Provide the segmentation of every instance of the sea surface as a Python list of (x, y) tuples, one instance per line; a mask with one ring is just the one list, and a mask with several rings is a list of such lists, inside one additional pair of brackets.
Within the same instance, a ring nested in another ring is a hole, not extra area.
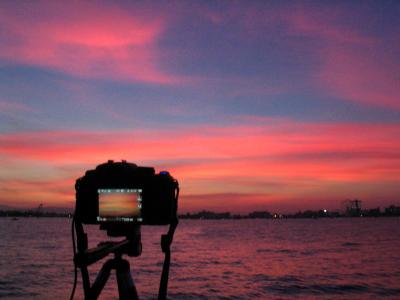
[[(172, 261), (170, 273), (169, 299), (391, 299), (400, 299), (400, 218), (345, 218), (339, 219), (239, 220), (182, 220), (177, 230), (172, 249)], [(58, 218), (20, 218), (16, 221), (9, 218), (0, 218), (0, 299), (68, 299), (73, 283), (73, 272), (70, 219)], [(159, 243), (160, 237), (168, 228), (142, 226), (143, 254), (139, 257), (129, 259), (134, 280), (141, 299), (156, 299), (163, 258)], [(117, 284), (113, 273), (99, 299), (118, 299)], [(88, 226), (90, 246), (95, 246), (97, 242), (109, 239), (94, 226)], [(74, 299), (82, 299), (82, 285), (80, 277)], [(89, 268), (93, 279), (104, 260)]]

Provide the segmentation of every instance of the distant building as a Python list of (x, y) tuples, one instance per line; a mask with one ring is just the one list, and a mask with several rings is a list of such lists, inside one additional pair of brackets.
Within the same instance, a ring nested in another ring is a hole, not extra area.
[(259, 218), (263, 219), (272, 218), (271, 212), (270, 214), (268, 211), (256, 211), (254, 212), (253, 212), (248, 215), (250, 219), (251, 218)]
[(367, 209), (363, 210), (362, 212), (362, 216), (369, 217), (379, 217), (381, 214), (380, 208), (378, 206), (377, 208)]
[(388, 216), (400, 216), (400, 207), (398, 206), (390, 205), (392, 206), (390, 206), (386, 208), (385, 209), (385, 215)]
[(345, 211), (345, 215), (347, 216), (356, 217), (362, 216), (361, 209), (361, 200), (355, 199), (352, 200), (348, 199), (350, 200), (345, 200), (343, 203)]

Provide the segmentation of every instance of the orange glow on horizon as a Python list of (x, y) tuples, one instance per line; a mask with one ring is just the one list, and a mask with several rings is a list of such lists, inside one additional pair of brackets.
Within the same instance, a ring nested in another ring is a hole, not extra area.
[[(72, 203), (74, 199), (73, 192), (73, 183), (76, 178), (82, 176), (85, 169), (92, 168), (110, 158), (119, 158), (134, 162), (140, 165), (153, 165), (159, 169), (167, 169), (181, 181), (182, 197), (189, 199), (187, 203), (182, 203), (183, 208), (198, 207), (193, 201), (195, 195), (236, 193), (247, 195), (246, 204), (259, 204), (263, 201), (267, 204), (295, 198), (302, 199), (328, 196), (340, 200), (344, 197), (363, 194), (373, 182), (385, 183), (392, 187), (400, 178), (400, 143), (395, 138), (400, 132), (400, 127), (395, 125), (322, 124), (312, 128), (310, 124), (276, 120), (275, 124), (228, 128), (195, 128), (184, 130), (153, 132), (138, 131), (130, 134), (126, 132), (91, 133), (73, 132), (45, 132), (10, 134), (0, 134), (0, 155), (11, 167), (13, 161), (24, 161), (28, 169), (30, 163), (35, 162), (58, 168), (70, 168), (68, 172), (55, 171), (54, 175), (59, 180), (18, 180), (18, 171), (15, 180), (3, 180), (1, 184), (11, 192), (3, 193), (3, 202), (23, 201), (24, 196), (27, 199), (48, 199), (50, 194), (54, 195), (53, 203)], [(390, 198), (395, 195), (395, 190), (389, 188), (387, 196), (383, 190), (382, 197)], [(19, 190), (18, 196), (13, 195), (12, 189)], [(356, 193), (350, 189), (356, 185)], [(218, 207), (224, 206), (222, 199)], [(335, 190), (340, 185), (340, 191)], [(206, 202), (200, 205), (207, 206)]]

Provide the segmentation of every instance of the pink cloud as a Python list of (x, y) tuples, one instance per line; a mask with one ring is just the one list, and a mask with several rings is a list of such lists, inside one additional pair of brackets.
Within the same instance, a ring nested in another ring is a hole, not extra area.
[[(71, 74), (84, 77), (107, 78), (129, 81), (135, 81), (162, 84), (176, 83), (180, 79), (164, 71), (161, 66), (160, 50), (156, 45), (165, 25), (163, 19), (158, 14), (155, 18), (144, 17), (137, 11), (128, 12), (113, 5), (103, 6), (87, 2), (78, 2), (60, 5), (56, 3), (38, 3), (30, 5), (21, 6), (19, 12), (9, 9), (0, 10), (0, 25), (5, 33), (8, 41), (0, 47), (0, 58), (18, 63), (47, 67)], [(29, 17), (22, 12), (29, 9)], [(42, 9), (44, 4), (46, 9)]]
[(16, 133), (0, 135), (2, 146), (0, 153), (28, 159), (66, 162), (78, 162), (95, 161), (104, 156), (104, 160), (117, 154), (127, 157), (135, 156), (142, 160), (158, 160), (167, 159), (171, 160), (188, 159), (192, 160), (207, 159), (233, 159), (257, 157), (275, 157), (295, 155), (307, 153), (316, 154), (327, 153), (367, 152), (386, 153), (390, 150), (398, 149), (400, 145), (395, 138), (399, 133), (399, 125), (351, 124), (319, 124), (283, 121), (276, 120), (263, 124), (231, 127), (194, 127), (186, 129), (167, 129), (154, 131), (150, 130), (120, 131), (91, 132), (57, 131)]
[[(348, 13), (340, 9), (331, 8), (320, 11), (300, 9), (294, 10), (286, 16), (291, 32), (296, 35), (302, 35), (306, 37), (317, 38), (322, 44), (315, 50), (320, 61), (320, 69), (314, 82), (317, 86), (330, 93), (343, 99), (376, 106), (400, 109), (400, 87), (398, 75), (400, 66), (398, 58), (394, 55), (400, 48), (400, 39), (396, 37), (390, 38), (371, 35), (367, 29), (357, 30), (346, 25), (341, 21), (352, 16)], [(389, 47), (397, 50), (389, 52)]]
[(325, 51), (326, 59), (321, 71), (319, 79), (324, 87), (333, 93), (345, 99), (377, 106), (393, 108), (397, 110), (400, 109), (400, 86), (398, 76), (398, 72), (400, 65), (391, 63), (383, 57), (379, 57), (381, 51), (377, 51), (378, 54), (370, 53), (359, 48), (359, 50), (332, 48)]
[[(387, 32), (380, 36), (375, 33), (372, 25), (365, 21), (365, 25), (362, 29), (347, 19), (361, 17), (351, 9), (346, 10), (338, 5), (306, 5), (299, 3), (294, 5), (277, 7), (270, 9), (260, 9), (259, 5), (233, 6), (222, 12), (216, 12), (202, 7), (202, 12), (206, 20), (218, 25), (233, 22), (240, 25), (236, 29), (243, 40), (260, 40), (267, 31), (279, 35), (280, 41), (284, 41), (303, 52), (311, 52), (313, 58), (309, 63), (315, 65), (315, 71), (310, 74), (304, 74), (304, 78), (297, 81), (299, 85), (305, 85), (325, 95), (329, 94), (344, 100), (369, 105), (394, 109), (400, 109), (399, 59), (396, 55), (400, 48), (400, 39), (396, 36), (388, 36)], [(247, 85), (253, 85), (251, 91), (245, 87), (246, 79), (241, 77), (241, 85), (236, 84), (234, 79), (228, 78), (232, 83), (232, 89), (235, 93), (258, 94), (276, 94), (295, 90), (298, 88), (284, 83), (262, 87), (262, 83), (251, 81)], [(303, 45), (313, 45), (307, 48)]]
[[(32, 182), (25, 174), (35, 174), (32, 163), (52, 166), (55, 179), (66, 179), (69, 185), (73, 180), (82, 175), (85, 169), (92, 168), (108, 159), (126, 159), (142, 165), (155, 165), (158, 170), (167, 169), (181, 181), (183, 199), (190, 195), (187, 203), (182, 205), (189, 210), (192, 201), (204, 194), (219, 194), (234, 193), (253, 196), (248, 198), (248, 203), (258, 207), (264, 203), (260, 198), (264, 197), (265, 205), (283, 201), (327, 198), (340, 200), (344, 198), (362, 195), (381, 194), (383, 198), (391, 198), (399, 188), (384, 189), (400, 179), (400, 143), (397, 138), (400, 133), (400, 125), (351, 124), (317, 124), (296, 122), (284, 120), (267, 120), (264, 124), (259, 120), (252, 125), (228, 128), (218, 127), (195, 127), (183, 129), (167, 129), (155, 131), (146, 130), (128, 131), (84, 132), (62, 131), (21, 133), (0, 135), (0, 157), (7, 161), (11, 169), (10, 162), (25, 162), (12, 177), (18, 181), (18, 171), (25, 182)], [(58, 175), (56, 169), (70, 166), (73, 171), (63, 172)], [(223, 208), (229, 203), (222, 201), (210, 206)], [(379, 191), (371, 190), (372, 183), (380, 182)], [(208, 195), (201, 204), (207, 206)], [(73, 198), (73, 190), (69, 193)]]

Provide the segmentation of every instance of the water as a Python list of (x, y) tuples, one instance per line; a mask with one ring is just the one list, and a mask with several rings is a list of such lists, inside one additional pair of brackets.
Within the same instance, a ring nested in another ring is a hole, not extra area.
[[(375, 298), (400, 299), (400, 218), (362, 218), (358, 219), (278, 220), (223, 220), (219, 221), (197, 220), (183, 220), (177, 230), (172, 250), (172, 263), (170, 272), (169, 299), (176, 299), (370, 299)], [(24, 218), (14, 221), (9, 218), (0, 218), (0, 299), (68, 299), (73, 281), (73, 274), (70, 223), (69, 219)], [(159, 244), (160, 234), (166, 231), (166, 227), (142, 227), (144, 252), (141, 257), (130, 259), (133, 276), (141, 299), (155, 299), (157, 293), (163, 257)], [(100, 299), (118, 299), (115, 276), (112, 275)], [(89, 228), (89, 232), (93, 237), (91, 245), (106, 238), (94, 228)], [(80, 277), (75, 299), (82, 299), (82, 287)], [(100, 268), (98, 264), (90, 268), (92, 275)]]

